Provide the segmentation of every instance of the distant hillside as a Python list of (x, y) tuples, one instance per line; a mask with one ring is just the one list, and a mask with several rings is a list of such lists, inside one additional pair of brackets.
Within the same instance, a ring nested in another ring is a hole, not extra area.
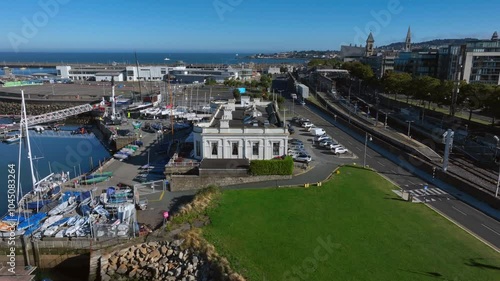
[[(464, 38), (462, 39), (435, 39), (433, 40), (416, 43), (412, 43), (412, 48), (425, 48), (441, 46), (453, 44), (463, 44), (467, 42), (468, 41), (474, 41), (479, 39), (473, 38)], [(404, 48), (404, 42), (395, 42), (397, 43), (392, 43), (388, 45), (377, 47), (380, 49), (390, 49), (399, 50)]]

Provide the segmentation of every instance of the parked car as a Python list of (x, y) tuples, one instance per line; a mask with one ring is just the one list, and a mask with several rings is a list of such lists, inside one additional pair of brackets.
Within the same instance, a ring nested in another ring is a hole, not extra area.
[(288, 155), (295, 159), (296, 156), (297, 158), (297, 156), (305, 153), (305, 151), (303, 150), (289, 150), (287, 154)]
[(310, 133), (311, 131), (312, 135), (316, 136), (320, 136), (326, 134), (325, 130), (321, 128), (317, 128), (317, 127), (315, 128), (311, 128)]
[(312, 157), (310, 155), (306, 154), (301, 154), (297, 155), (294, 159), (295, 161), (300, 162), (307, 162), (307, 163), (312, 161)]
[(336, 154), (343, 154), (348, 152), (349, 151), (345, 148), (341, 146), (339, 147), (335, 147), (337, 148), (332, 149), (332, 152)]
[(332, 150), (338, 148), (338, 147), (342, 147), (343, 146), (337, 143), (333, 143), (328, 146), (326, 147), (328, 147)]
[(305, 128), (310, 128), (314, 126), (313, 123), (312, 123), (308, 121), (307, 121), (303, 123), (302, 122), (302, 127)]
[(293, 139), (290, 141), (288, 141), (288, 145), (294, 145), (299, 144), (304, 145), (304, 144), (301, 140)]
[(303, 142), (301, 140), (295, 139), (290, 139), (288, 140), (289, 144), (302, 144), (303, 146)]
[(302, 144), (292, 144), (294, 145), (290, 145), (289, 148), (290, 149), (304, 149), (304, 145)]
[(319, 144), (320, 147), (325, 147), (330, 148), (331, 145), (338, 144), (331, 139), (326, 139), (319, 142)]
[(294, 134), (295, 132), (295, 128), (293, 126), (289, 126), (288, 129), (288, 131), (290, 134)]
[(331, 139), (330, 136), (326, 135), (328, 134), (322, 134), (324, 135), (316, 136), (315, 135), (314, 141), (318, 142), (322, 142), (320, 141), (327, 139)]

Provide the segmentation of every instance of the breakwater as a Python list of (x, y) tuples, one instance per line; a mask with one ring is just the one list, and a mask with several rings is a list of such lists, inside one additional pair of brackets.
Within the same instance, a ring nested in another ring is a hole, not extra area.
[[(78, 105), (78, 103), (74, 103), (56, 104), (53, 103), (49, 104), (32, 104), (26, 103), (27, 112), (31, 115), (39, 115), (44, 114), (55, 111), (64, 109)], [(19, 112), (21, 112), (21, 104), (16, 102), (4, 102), (0, 101), (0, 112), (4, 115), (19, 115)]]

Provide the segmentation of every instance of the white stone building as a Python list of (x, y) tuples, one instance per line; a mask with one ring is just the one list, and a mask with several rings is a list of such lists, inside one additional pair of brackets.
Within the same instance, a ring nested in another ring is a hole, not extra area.
[(194, 146), (194, 156), (198, 159), (236, 159), (263, 160), (285, 155), (288, 148), (288, 133), (285, 127), (281, 126), (280, 118), (276, 112), (273, 104), (260, 102), (259, 98), (250, 103), (250, 105), (245, 106), (248, 102), (243, 102), (237, 105), (234, 100), (225, 105), (221, 105), (213, 116), (209, 123), (196, 125), (193, 130)]

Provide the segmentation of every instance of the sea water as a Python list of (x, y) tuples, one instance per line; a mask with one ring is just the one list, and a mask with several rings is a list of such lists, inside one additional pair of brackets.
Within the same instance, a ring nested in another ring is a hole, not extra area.
[[(69, 172), (71, 178), (90, 171), (92, 167), (98, 167), (99, 163), (110, 157), (110, 153), (93, 134), (75, 135), (71, 135), (70, 131), (77, 128), (77, 126), (65, 126), (60, 132), (48, 131), (41, 133), (37, 133), (31, 130), (29, 132), (35, 177), (40, 180), (52, 172), (56, 173), (63, 172)], [(32, 189), (31, 172), (27, 152), (27, 146), (24, 142), (22, 143), (7, 144), (2, 142), (0, 145), (0, 215), (6, 214), (7, 208), (7, 190), (8, 164), (14, 164), (16, 168), (16, 182), (17, 180), (17, 169), (21, 170), (20, 182), (24, 194)], [(21, 156), (21, 166), (18, 165), (19, 146), (22, 145)], [(6, 123), (4, 119), (2, 123)]]

